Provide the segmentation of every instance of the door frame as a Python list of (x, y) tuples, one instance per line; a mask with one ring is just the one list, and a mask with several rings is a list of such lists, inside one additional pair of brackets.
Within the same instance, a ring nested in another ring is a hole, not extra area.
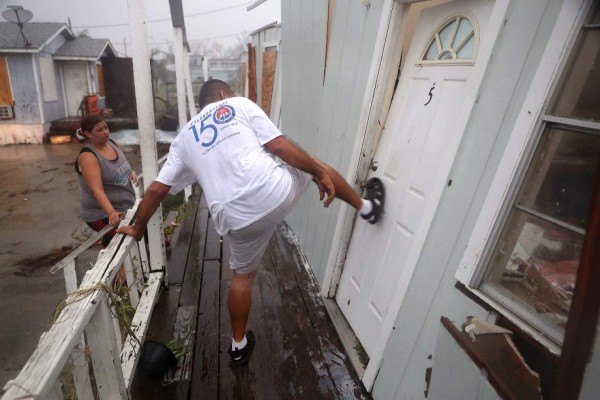
[[(349, 170), (346, 175), (356, 186), (367, 177), (371, 161), (374, 155), (391, 105), (397, 73), (400, 65), (401, 57), (409, 49), (402, 49), (406, 33), (404, 5), (394, 0), (385, 0), (378, 32), (376, 37), (374, 55), (370, 69), (353, 151)], [(328, 298), (335, 297), (348, 251), (354, 227), (355, 211), (349, 207), (341, 207), (338, 216), (321, 291), (322, 296)], [(479, 39), (478, 62), (473, 68), (469, 81), (481, 81), (489, 63), (495, 43), (503, 26), (510, 0), (495, 0), (484, 35)], [(402, 290), (395, 293), (387, 315), (383, 323), (384, 336), (368, 363), (364, 374), (361, 379), (367, 391), (371, 391), (383, 359), (383, 354), (406, 290)], [(466, 97), (474, 104), (480, 86), (469, 85)], [(465, 130), (471, 112), (466, 112), (457, 122), (460, 129)], [(455, 151), (446, 168), (448, 173), (456, 155)], [(426, 211), (433, 214), (437, 208), (437, 204)], [(461, 140), (453, 145), (457, 151)], [(413, 264), (417, 263), (419, 257), (415, 257)]]
[(88, 94), (93, 92), (92, 91), (90, 77), (90, 69), (89, 62), (83, 61), (66, 61), (60, 63), (60, 68), (61, 84), (63, 93), (63, 97), (66, 117), (72, 117), (69, 113), (68, 102), (68, 98), (69, 94), (66, 87), (66, 83), (64, 69), (65, 65), (72, 64), (79, 64), (84, 66), (86, 72), (87, 88)]

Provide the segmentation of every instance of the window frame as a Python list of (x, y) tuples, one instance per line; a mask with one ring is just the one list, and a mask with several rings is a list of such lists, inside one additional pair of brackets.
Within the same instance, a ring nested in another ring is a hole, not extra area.
[[(531, 322), (533, 313), (502, 296), (492, 297), (481, 290), (480, 286), (485, 284), (484, 277), (488, 269), (490, 258), (507, 220), (543, 132), (551, 125), (560, 125), (566, 122), (574, 122), (569, 118), (555, 117), (546, 113), (562, 76), (577, 39), (583, 27), (593, 2), (592, 0), (580, 0), (576, 6), (571, 2), (564, 2), (539, 64), (520, 112), (518, 116), (485, 200), (455, 275), (456, 279), (475, 295), (488, 304), (554, 354), (560, 354), (565, 332), (553, 329), (551, 325), (537, 317), (535, 323)], [(600, 129), (600, 123), (585, 122), (585, 128)], [(553, 69), (547, 68), (548, 65), (555, 65)]]

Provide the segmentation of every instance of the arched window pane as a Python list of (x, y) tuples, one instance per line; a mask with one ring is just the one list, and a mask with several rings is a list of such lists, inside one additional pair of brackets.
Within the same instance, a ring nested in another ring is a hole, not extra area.
[(448, 24), (440, 31), (439, 35), (441, 40), (442, 45), (442, 49), (447, 49), (451, 47), (452, 47), (450, 42), (452, 33), (453, 33), (455, 26), (456, 22), (452, 22)]
[(428, 61), (428, 63), (438, 63), (442, 64), (449, 63), (454, 63), (461, 60), (472, 61), (475, 55), (474, 53), (477, 46), (476, 40), (478, 40), (473, 23), (467, 16), (463, 15), (458, 16), (454, 15), (446, 20), (437, 31), (433, 32), (430, 37), (422, 57), (422, 61)]
[(457, 58), (460, 59), (471, 59), (473, 54), (473, 50), (475, 39), (474, 41), (474, 36), (471, 36), (471, 37), (467, 42), (457, 53)]
[(473, 27), (471, 23), (468, 19), (464, 18), (461, 18), (459, 25), (459, 26), (454, 42), (452, 45), (453, 49), (454, 48), (458, 47), (464, 40), (467, 36), (467, 35), (473, 31)]
[(435, 39), (433, 39), (429, 47), (425, 56), (425, 60), (435, 60), (438, 53), (437, 44), (436, 46)]

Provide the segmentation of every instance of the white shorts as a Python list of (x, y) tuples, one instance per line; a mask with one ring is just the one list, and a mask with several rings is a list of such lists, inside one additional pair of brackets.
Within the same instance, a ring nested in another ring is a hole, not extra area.
[(231, 230), (225, 235), (229, 242), (230, 254), (230, 259), (229, 264), (231, 269), (238, 274), (247, 274), (256, 270), (272, 236), (278, 226), (289, 213), (295, 205), (300, 197), (305, 191), (312, 180), (312, 176), (307, 173), (286, 165), (281, 168), (286, 168), (292, 177), (292, 186), (289, 193), (284, 201), (276, 208), (268, 214), (251, 224), (238, 230)]

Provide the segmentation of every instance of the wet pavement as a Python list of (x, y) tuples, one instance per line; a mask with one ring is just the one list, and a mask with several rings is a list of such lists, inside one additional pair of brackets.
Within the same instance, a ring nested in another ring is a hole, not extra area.
[[(86, 226), (80, 216), (79, 207), (79, 186), (73, 164), (81, 145), (74, 143), (56, 145), (45, 144), (0, 146), (0, 389), (6, 381), (15, 377), (35, 348), (41, 334), (49, 328), (54, 308), (65, 295), (64, 280), (61, 273), (53, 275), (48, 272), (49, 268), (88, 238), (82, 232)], [(112, 135), (117, 141), (134, 169), (139, 172), (141, 168), (139, 149), (135, 139), (135, 132), (118, 132)], [(101, 247), (97, 243), (81, 262), (80, 273), (88, 267)], [(159, 157), (168, 150), (168, 144), (159, 144)]]

